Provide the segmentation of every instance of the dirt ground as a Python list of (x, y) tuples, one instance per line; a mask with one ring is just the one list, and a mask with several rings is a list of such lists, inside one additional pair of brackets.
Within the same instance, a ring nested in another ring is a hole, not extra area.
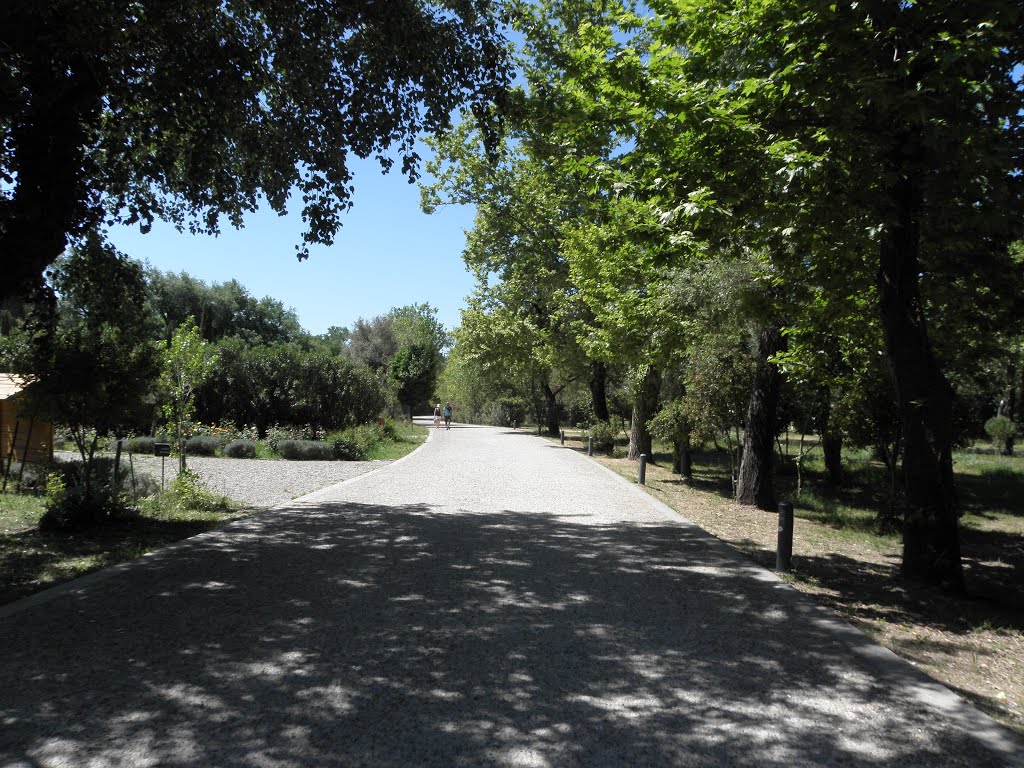
[[(1007, 726), (1024, 734), (1024, 602), (1020, 577), (1024, 570), (1024, 536), (997, 538), (998, 546), (975, 527), (964, 527), (962, 544), (970, 597), (950, 597), (933, 589), (909, 585), (899, 577), (900, 546), (893, 540), (866, 541), (864, 537), (838, 535), (831, 527), (797, 517), (794, 524), (793, 573), (786, 577), (797, 589), (810, 595), (879, 642)], [(686, 485), (664, 467), (648, 465), (646, 490), (700, 527), (743, 552), (763, 567), (775, 568), (777, 538), (777, 516)], [(622, 459), (602, 457), (597, 460), (628, 478), (636, 480), (637, 463)]]

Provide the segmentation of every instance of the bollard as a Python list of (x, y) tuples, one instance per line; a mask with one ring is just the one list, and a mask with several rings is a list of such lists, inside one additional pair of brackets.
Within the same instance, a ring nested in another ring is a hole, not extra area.
[(639, 458), (638, 479), (638, 485), (645, 485), (646, 474), (647, 454), (641, 454)]
[(778, 503), (778, 533), (777, 550), (776, 571), (787, 572), (792, 570), (792, 550), (794, 519), (794, 509), (792, 503), (786, 501)]
[(591, 435), (588, 439), (588, 456), (593, 456), (593, 438)]
[(514, 431), (517, 427), (517, 423), (516, 420), (513, 420), (512, 423), (512, 428)]
[(565, 441), (565, 431), (561, 429), (560, 438), (561, 445), (564, 445)]

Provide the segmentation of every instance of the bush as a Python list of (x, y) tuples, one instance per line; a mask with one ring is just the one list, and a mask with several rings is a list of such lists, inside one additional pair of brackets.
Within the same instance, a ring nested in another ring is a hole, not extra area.
[(377, 421), (374, 427), (380, 438), (379, 442), (398, 442), (402, 440), (402, 436), (394, 419), (386, 417)]
[[(8, 489), (20, 482), (18, 487), (21, 492), (40, 492), (44, 490), (47, 480), (47, 467), (41, 464), (27, 463), (19, 463), (10, 464), (8, 475)], [(0, 470), (4, 468), (4, 463), (0, 459)]]
[(267, 441), (272, 451), (280, 453), (280, 445), (282, 442), (299, 440), (303, 439), (302, 433), (291, 428), (283, 427), (276, 424), (267, 430)]
[(226, 509), (228, 505), (226, 499), (217, 496), (209, 491), (202, 482), (200, 476), (193, 470), (186, 469), (180, 471), (172, 483), (171, 491), (181, 504), (188, 509), (199, 511), (212, 511)]
[(383, 424), (378, 423), (353, 427), (329, 435), (327, 439), (331, 444), (334, 450), (334, 457), (340, 460), (357, 461), (362, 461), (367, 459), (374, 449), (383, 443), (399, 441), (401, 439), (393, 420), (385, 419)]
[[(86, 484), (85, 466), (80, 462), (68, 462), (57, 465), (47, 478), (44, 506), (45, 512), (39, 524), (41, 530), (77, 530), (100, 525), (115, 517), (122, 517), (131, 511), (125, 503), (125, 494), (114, 488), (111, 475), (113, 464), (113, 458), (94, 459), (90, 482)], [(122, 473), (122, 486), (126, 479)]]
[(225, 447), (224, 452), (225, 456), (232, 458), (246, 458), (251, 459), (256, 457), (257, 451), (257, 447), (254, 441), (246, 439), (239, 439), (231, 442)]
[(124, 487), (131, 490), (134, 495), (138, 498), (153, 496), (160, 492), (160, 482), (150, 474), (135, 472), (134, 482), (129, 471), (123, 482)]
[(201, 456), (214, 456), (221, 445), (221, 439), (211, 436), (200, 435), (191, 437), (186, 440), (186, 453), (190, 455)]
[(127, 445), (130, 452), (134, 454), (145, 454), (152, 455), (154, 451), (154, 444), (158, 441), (153, 437), (145, 437), (141, 436), (128, 439)]
[(1017, 432), (1015, 423), (1009, 418), (1005, 416), (996, 416), (987, 420), (984, 426), (985, 431), (994, 442), (998, 444), (1004, 443), (1010, 438), (1015, 436)]
[(594, 450), (610, 453), (614, 450), (617, 431), (608, 421), (598, 421), (589, 428), (589, 436), (593, 438), (594, 446)]
[(290, 460), (331, 460), (335, 458), (332, 443), (306, 440), (279, 440), (278, 449), (283, 458)]
[(333, 458), (346, 461), (359, 461), (364, 460), (367, 453), (367, 449), (349, 429), (345, 431), (329, 436), (328, 441), (332, 448)]
[(170, 443), (172, 442), (169, 436), (163, 434), (155, 437), (143, 436), (139, 436), (128, 439), (127, 446), (130, 452), (134, 454), (153, 455), (155, 443)]

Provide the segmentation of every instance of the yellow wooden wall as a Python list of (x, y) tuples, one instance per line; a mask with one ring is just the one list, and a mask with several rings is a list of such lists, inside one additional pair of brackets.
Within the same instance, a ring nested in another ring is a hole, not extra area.
[(5, 467), (17, 430), (17, 443), (14, 447), (14, 462), (21, 461), (23, 457), (34, 463), (47, 463), (53, 460), (53, 429), (49, 422), (38, 420), (31, 422), (31, 434), (29, 430), (30, 420), (25, 417), (19, 417), (17, 396), (0, 401), (0, 459)]

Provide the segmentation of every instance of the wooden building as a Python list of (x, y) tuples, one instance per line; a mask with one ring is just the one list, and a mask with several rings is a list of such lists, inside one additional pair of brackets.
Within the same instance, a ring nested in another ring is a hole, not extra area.
[(24, 412), (24, 399), (23, 394), (26, 388), (32, 386), (21, 377), (12, 374), (0, 373), (0, 463), (0, 474), (10, 461), (17, 463), (24, 459), (31, 463), (50, 463), (53, 459), (53, 428), (51, 423), (32, 418), (31, 414)]

